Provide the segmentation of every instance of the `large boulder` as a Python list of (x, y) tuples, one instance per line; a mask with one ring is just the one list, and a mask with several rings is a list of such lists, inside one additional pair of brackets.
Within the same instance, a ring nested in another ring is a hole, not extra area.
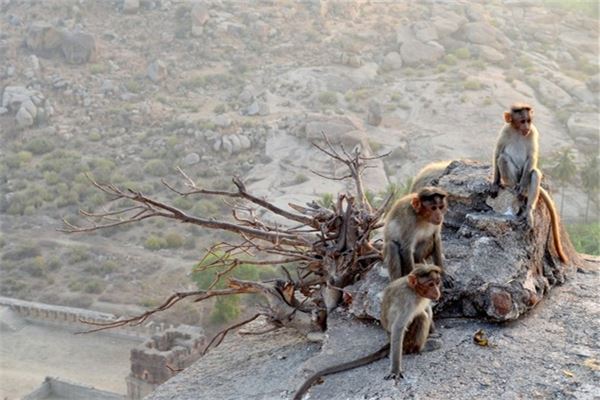
[(433, 41), (426, 43), (421, 42), (417, 40), (411, 40), (401, 44), (400, 53), (405, 64), (412, 66), (416, 66), (422, 64), (433, 64), (444, 56), (445, 52), (444, 47), (438, 43)]
[[(497, 321), (515, 320), (535, 306), (556, 285), (564, 282), (568, 274), (581, 264), (581, 260), (573, 248), (564, 229), (560, 227), (564, 251), (569, 259), (569, 264), (560, 263), (553, 245), (548, 209), (541, 200), (535, 210), (535, 225), (532, 231), (520, 223), (507, 211), (506, 202), (499, 199), (513, 195), (505, 191), (498, 200), (489, 198), (491, 168), (489, 164), (472, 161), (454, 161), (445, 170), (435, 184), (449, 193), (449, 210), (444, 222), (443, 235), (446, 274), (443, 295), (435, 309), (436, 314), (448, 317), (483, 317)], [(386, 269), (380, 264), (371, 269), (362, 280), (345, 289), (353, 297), (350, 312), (359, 317), (369, 317), (378, 319), (380, 315), (381, 292), (389, 281)]]
[(48, 58), (58, 51), (62, 43), (64, 32), (54, 27), (48, 23), (39, 21), (33, 23), (29, 26), (26, 34), (25, 43), (28, 48), (37, 54)]
[(75, 31), (77, 32), (65, 32), (61, 46), (62, 53), (68, 63), (73, 64), (81, 64), (95, 60), (97, 50), (95, 37), (88, 33)]

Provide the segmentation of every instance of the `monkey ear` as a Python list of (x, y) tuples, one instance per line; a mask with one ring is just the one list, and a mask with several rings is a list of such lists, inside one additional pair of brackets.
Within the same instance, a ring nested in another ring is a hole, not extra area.
[(408, 275), (407, 276), (407, 280), (409, 287), (413, 288), (414, 289), (416, 287), (417, 283), (417, 279), (415, 275), (411, 274), (410, 274)]
[(505, 112), (503, 113), (504, 119), (504, 121), (507, 123), (511, 123), (512, 119), (511, 113), (509, 112)]
[(413, 196), (413, 197), (411, 200), (411, 204), (413, 208), (415, 211), (419, 211), (421, 207), (421, 203), (418, 196)]

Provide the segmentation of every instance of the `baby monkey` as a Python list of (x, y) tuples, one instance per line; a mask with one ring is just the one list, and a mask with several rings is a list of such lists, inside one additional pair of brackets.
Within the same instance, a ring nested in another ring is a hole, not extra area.
[(568, 260), (562, 248), (558, 219), (555, 207), (548, 193), (540, 186), (542, 174), (537, 165), (539, 153), (539, 133), (533, 123), (534, 110), (529, 104), (517, 103), (511, 106), (510, 111), (504, 113), (505, 125), (500, 132), (494, 153), (493, 162), (493, 177), (491, 189), (491, 196), (496, 197), (501, 187), (507, 187), (515, 191), (520, 201), (525, 203), (525, 207), (519, 217), (525, 219), (529, 227), (533, 229), (533, 213), (539, 197), (544, 201), (550, 213), (555, 248), (562, 262), (567, 262)]
[(402, 369), (402, 353), (419, 353), (425, 348), (432, 318), (428, 311), (431, 305), (431, 300), (438, 300), (441, 295), (441, 268), (433, 265), (417, 264), (413, 270), (407, 275), (390, 283), (384, 292), (381, 310), (381, 325), (389, 334), (390, 342), (376, 352), (362, 358), (327, 368), (310, 376), (294, 395), (293, 400), (300, 400), (306, 391), (321, 377), (359, 367), (380, 359), (391, 353), (390, 358), (390, 370), (384, 379), (391, 379), (398, 380), (403, 378)]

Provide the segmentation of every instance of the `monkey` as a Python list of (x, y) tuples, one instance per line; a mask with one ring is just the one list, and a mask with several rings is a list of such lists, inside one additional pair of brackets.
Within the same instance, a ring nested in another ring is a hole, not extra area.
[(419, 171), (413, 180), (410, 190), (411, 193), (416, 192), (421, 189), (427, 186), (432, 186), (441, 176), (450, 163), (452, 161), (439, 161), (428, 164)]
[(390, 337), (390, 341), (376, 352), (358, 359), (327, 368), (317, 372), (309, 377), (293, 396), (293, 400), (300, 400), (306, 391), (319, 379), (324, 376), (356, 368), (381, 359), (390, 354), (390, 371), (383, 379), (393, 379), (397, 381), (403, 378), (402, 363), (402, 353), (418, 353), (426, 349), (428, 342), (427, 340), (431, 318), (427, 310), (430, 306), (431, 300), (438, 300), (441, 295), (441, 279), (442, 269), (435, 265), (423, 264), (417, 264), (409, 274), (390, 283), (384, 291), (381, 309), (381, 324)]
[(550, 214), (554, 245), (560, 260), (564, 263), (569, 262), (562, 247), (557, 211), (547, 191), (540, 186), (542, 174), (537, 165), (539, 153), (539, 133), (533, 122), (534, 109), (529, 105), (524, 103), (515, 103), (503, 114), (505, 123), (500, 132), (495, 148), (493, 158), (493, 175), (490, 193), (492, 197), (496, 197), (500, 188), (505, 187), (512, 189), (516, 193), (519, 200), (526, 205), (519, 212), (519, 219), (525, 219), (529, 228), (533, 229), (533, 214), (539, 197), (545, 202)]
[(414, 193), (405, 196), (396, 201), (387, 215), (384, 227), (384, 261), (388, 269), (390, 280), (394, 280), (409, 273), (414, 267), (415, 263), (421, 263), (431, 255), (433, 259), (433, 263), (443, 269), (441, 234), (441, 228), (447, 208), (446, 198), (447, 194), (444, 190), (433, 187), (425, 187)]

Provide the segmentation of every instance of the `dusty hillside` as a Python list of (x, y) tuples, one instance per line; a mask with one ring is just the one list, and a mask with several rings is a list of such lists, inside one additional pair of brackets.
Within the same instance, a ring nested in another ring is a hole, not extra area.
[[(0, 207), (2, 222), (0, 291), (3, 295), (94, 308), (114, 308), (110, 303), (152, 306), (166, 294), (192, 285), (187, 274), (209, 240), (216, 239), (205, 232), (157, 221), (91, 235), (67, 236), (55, 232), (64, 216), (74, 221), (79, 207), (97, 212), (107, 199), (85, 180), (86, 171), (98, 179), (174, 199), (159, 180), (177, 181), (176, 166), (181, 166), (200, 186), (229, 188), (231, 175), (241, 175), (250, 189), (284, 206), (291, 198), (300, 203), (345, 189), (343, 182), (326, 181), (309, 171), (337, 171), (337, 167), (315, 152), (309, 142), (320, 139), (321, 132), (350, 149), (358, 143), (373, 153), (392, 153), (369, 172), (364, 181), (375, 198), (392, 184), (403, 184), (421, 166), (434, 159), (464, 158), (489, 159), (505, 105), (520, 99), (535, 105), (545, 171), (551, 173), (554, 151), (567, 146), (579, 166), (598, 154), (598, 13), (591, 9), (570, 8), (559, 2), (549, 8), (527, 1), (506, 5), (501, 2), (470, 3), (406, 2), (258, 1), (254, 2), (145, 0), (137, 1), (44, 1), (0, 0)], [(579, 175), (560, 185), (565, 185), (564, 219), (578, 220), (588, 213)], [(209, 199), (178, 199), (175, 204), (198, 215), (220, 215), (227, 207)], [(197, 321), (199, 316), (186, 309), (181, 317)]]

